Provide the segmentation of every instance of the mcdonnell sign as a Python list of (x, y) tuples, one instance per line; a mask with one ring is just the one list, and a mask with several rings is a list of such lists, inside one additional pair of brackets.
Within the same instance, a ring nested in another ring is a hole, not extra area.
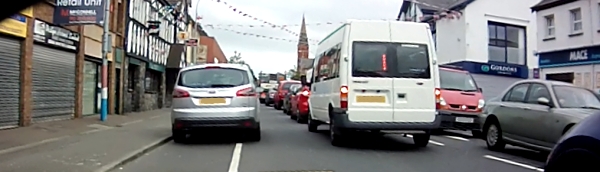
[(104, 15), (104, 3), (106, 3), (106, 0), (56, 0), (56, 6), (54, 12), (54, 24), (61, 25), (86, 24), (98, 24), (102, 25), (104, 21), (103, 19)]

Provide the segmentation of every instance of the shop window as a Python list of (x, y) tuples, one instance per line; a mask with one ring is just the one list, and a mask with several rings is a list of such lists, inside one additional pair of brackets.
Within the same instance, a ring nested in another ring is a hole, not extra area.
[(526, 60), (525, 27), (516, 26), (493, 22), (488, 22), (488, 34), (489, 38), (488, 47), (488, 55), (489, 61), (500, 62), (504, 63), (521, 65), (525, 65)]
[(145, 88), (146, 92), (153, 92), (151, 93), (158, 92), (159, 90), (161, 78), (161, 73), (155, 71), (147, 70), (145, 76)]
[(128, 87), (129, 91), (133, 91), (133, 90), (135, 86), (136, 70), (137, 66), (131, 65), (129, 65), (128, 68), (128, 76), (127, 89)]

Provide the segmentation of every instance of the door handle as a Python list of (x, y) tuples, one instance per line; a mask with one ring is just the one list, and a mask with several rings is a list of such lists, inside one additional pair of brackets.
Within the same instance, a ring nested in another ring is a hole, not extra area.
[(501, 107), (507, 107), (503, 104), (498, 105)]
[(531, 108), (529, 107), (523, 107), (524, 110), (531, 110)]

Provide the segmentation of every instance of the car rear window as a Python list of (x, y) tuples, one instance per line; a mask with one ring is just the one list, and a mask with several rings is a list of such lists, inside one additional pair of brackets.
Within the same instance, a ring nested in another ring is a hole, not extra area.
[(221, 88), (234, 87), (249, 84), (249, 80), (247, 72), (243, 70), (228, 68), (203, 68), (190, 70), (185, 71), (180, 74), (179, 81), (178, 85), (186, 87), (195, 88)]
[(440, 81), (441, 89), (449, 90), (462, 91), (468, 91), (473, 92), (478, 91), (476, 83), (470, 74), (465, 72), (460, 72), (444, 70), (439, 70), (440, 72)]
[(286, 82), (288, 83), (284, 83), (282, 87), (283, 90), (289, 90), (290, 89), (292, 85), (298, 85), (300, 84), (296, 83)]
[(384, 77), (407, 78), (420, 78), (427, 79), (431, 78), (429, 55), (427, 46), (422, 44), (397, 43), (375, 42), (353, 42), (352, 67), (352, 76), (357, 77)]

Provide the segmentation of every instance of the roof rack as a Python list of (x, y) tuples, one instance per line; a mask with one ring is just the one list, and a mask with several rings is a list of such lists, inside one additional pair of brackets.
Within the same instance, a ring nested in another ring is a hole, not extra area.
[(464, 69), (462, 66), (452, 65), (444, 64), (440, 64), (442, 65), (438, 65), (439, 67), (448, 68), (461, 70), (465, 70)]

